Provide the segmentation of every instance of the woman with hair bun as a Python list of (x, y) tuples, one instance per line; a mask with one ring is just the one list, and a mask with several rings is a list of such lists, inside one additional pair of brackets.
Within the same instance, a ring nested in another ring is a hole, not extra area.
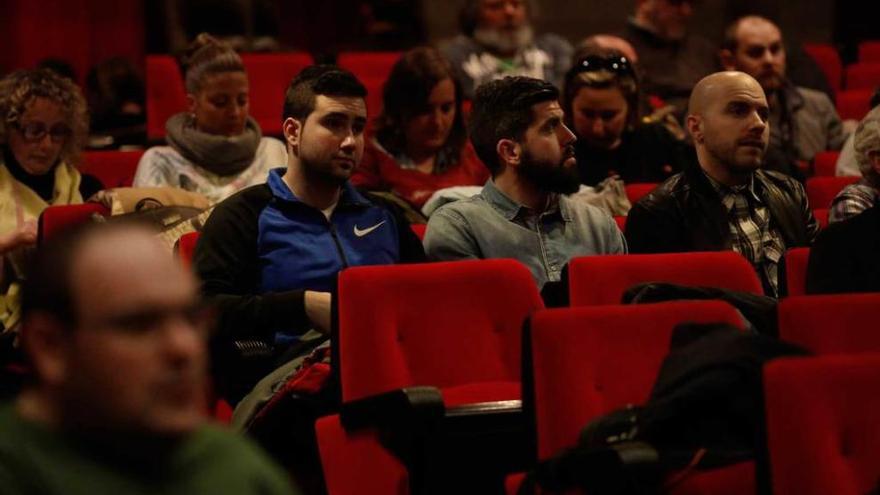
[(190, 45), (182, 60), (189, 111), (172, 116), (166, 124), (168, 146), (153, 147), (146, 152), (140, 161), (133, 185), (140, 187), (157, 186), (177, 187), (202, 194), (214, 203), (246, 187), (265, 182), (269, 169), (286, 165), (286, 149), (279, 140), (262, 136), (261, 129), (255, 120), (249, 116), (249, 89), (247, 75), (241, 58), (230, 46), (202, 32)]
[(363, 159), (351, 179), (354, 185), (371, 190), (390, 191), (415, 208), (421, 208), (436, 190), (456, 186), (483, 185), (489, 176), (489, 172), (476, 155), (467, 138), (461, 110), (462, 94), (449, 61), (436, 49), (429, 47), (419, 47), (404, 53), (394, 66), (383, 89), (383, 110), (377, 121), (376, 136), (366, 146)]

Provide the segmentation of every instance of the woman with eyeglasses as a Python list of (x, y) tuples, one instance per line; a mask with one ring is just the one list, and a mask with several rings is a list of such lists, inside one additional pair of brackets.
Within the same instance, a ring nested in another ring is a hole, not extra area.
[(353, 184), (366, 189), (391, 192), (416, 209), (421, 208), (436, 190), (456, 186), (482, 186), (489, 177), (488, 169), (480, 162), (467, 138), (461, 109), (462, 97), (460, 86), (456, 81), (451, 63), (436, 48), (420, 47), (406, 52), (394, 66), (383, 89), (383, 110), (377, 121), (376, 137), (368, 142), (362, 161), (351, 179)]
[(41, 212), (50, 205), (78, 204), (102, 188), (100, 182), (91, 176), (80, 174), (75, 167), (88, 134), (88, 119), (85, 101), (75, 82), (46, 69), (16, 71), (0, 80), (0, 146), (2, 153), (0, 164), (0, 267), (0, 331), (13, 328), (17, 322), (17, 285), (13, 283), (22, 275), (24, 250), (36, 242), (37, 220)]
[(265, 182), (270, 168), (286, 166), (287, 156), (284, 144), (275, 138), (263, 137), (258, 123), (249, 116), (249, 91), (248, 78), (241, 57), (228, 45), (202, 32), (189, 47), (182, 61), (189, 111), (172, 116), (166, 123), (166, 138), (168, 145), (149, 148), (141, 159), (134, 180), (134, 187), (174, 187), (202, 194), (213, 202), (218, 202), (243, 188)]
[(611, 176), (618, 176), (626, 183), (658, 183), (680, 171), (687, 162), (695, 159), (693, 148), (674, 136), (661, 122), (639, 116), (640, 89), (636, 71), (629, 59), (615, 50), (597, 48), (581, 52), (577, 61), (566, 75), (563, 96), (567, 123), (577, 136), (576, 154), (581, 180), (586, 185), (594, 186)]

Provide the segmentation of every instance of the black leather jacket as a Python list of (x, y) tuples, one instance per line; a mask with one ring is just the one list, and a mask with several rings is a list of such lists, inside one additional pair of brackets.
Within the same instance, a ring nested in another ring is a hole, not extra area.
[[(668, 179), (633, 206), (628, 215), (626, 226), (626, 238), (630, 253), (650, 253), (723, 250), (732, 248), (732, 243), (727, 213), (716, 191), (698, 166), (690, 166), (684, 171)], [(803, 186), (796, 180), (786, 175), (771, 171), (759, 170), (755, 172), (755, 190), (768, 207), (772, 222), (779, 228), (786, 248), (810, 246), (818, 234), (819, 227), (809, 206)]]

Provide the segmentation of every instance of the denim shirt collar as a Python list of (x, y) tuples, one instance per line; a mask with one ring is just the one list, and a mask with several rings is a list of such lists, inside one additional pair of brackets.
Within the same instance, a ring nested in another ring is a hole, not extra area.
[[(510, 222), (519, 217), (534, 213), (532, 209), (516, 202), (500, 191), (494, 183), (493, 179), (489, 178), (483, 187), (480, 195)], [(567, 201), (563, 201), (559, 194), (552, 193), (550, 197), (550, 205), (541, 215), (551, 215), (558, 214), (566, 222), (571, 222), (571, 217), (570, 206)]]
[[(282, 177), (286, 172), (286, 168), (276, 168), (269, 171), (267, 183), (274, 197), (283, 201), (294, 203), (304, 204), (293, 192)], [(343, 185), (338, 205), (368, 206), (372, 204), (352, 186), (350, 182), (346, 181)]]

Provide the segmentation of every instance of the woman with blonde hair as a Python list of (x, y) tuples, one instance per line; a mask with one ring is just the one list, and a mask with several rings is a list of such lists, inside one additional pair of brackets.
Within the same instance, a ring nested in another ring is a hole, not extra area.
[(258, 123), (249, 116), (249, 91), (248, 78), (241, 58), (231, 47), (204, 33), (199, 35), (189, 47), (182, 61), (189, 107), (188, 111), (172, 116), (166, 124), (168, 146), (154, 147), (146, 151), (139, 164), (134, 181), (136, 187), (170, 186), (201, 193), (214, 203), (246, 187), (265, 182), (270, 168), (286, 166), (286, 150), (284, 144), (273, 138), (263, 137)]
[(41, 212), (50, 205), (78, 204), (102, 188), (94, 177), (80, 174), (75, 167), (88, 135), (88, 116), (84, 98), (74, 82), (47, 69), (14, 71), (0, 81), (0, 146), (2, 153), (0, 160), (0, 263), (0, 332), (14, 328), (18, 322), (17, 282), (23, 275), (23, 255), (25, 250), (36, 242), (37, 220)]

